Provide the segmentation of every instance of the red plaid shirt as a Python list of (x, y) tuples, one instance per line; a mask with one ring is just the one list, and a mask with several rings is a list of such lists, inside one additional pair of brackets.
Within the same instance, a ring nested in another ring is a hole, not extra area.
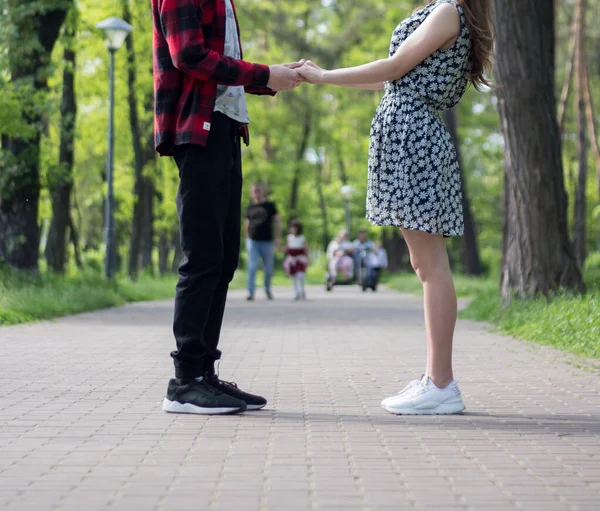
[[(274, 94), (267, 86), (270, 75), (268, 66), (250, 63), (223, 56), (226, 25), (226, 8), (224, 0), (152, 0), (154, 27), (153, 31), (155, 102), (155, 142), (157, 151), (163, 156), (172, 155), (172, 145), (191, 144), (206, 145), (215, 104), (217, 85), (246, 86), (246, 92), (257, 94)], [(244, 134), (247, 143), (247, 130), (244, 126)]]

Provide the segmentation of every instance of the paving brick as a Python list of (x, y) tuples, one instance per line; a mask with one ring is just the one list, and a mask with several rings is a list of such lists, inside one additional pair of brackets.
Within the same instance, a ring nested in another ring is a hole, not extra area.
[[(41, 323), (0, 329), (0, 506), (3, 510), (60, 511), (180, 511), (206, 509), (233, 511), (385, 510), (536, 511), (597, 511), (600, 500), (600, 386), (597, 363), (496, 335), (485, 325), (459, 320), (456, 335), (456, 371), (467, 406), (465, 415), (448, 417), (396, 417), (383, 412), (378, 403), (421, 373), (425, 358), (421, 299), (384, 291), (365, 295), (355, 288), (336, 289), (330, 294), (313, 287), (308, 302), (294, 303), (289, 290), (277, 290), (277, 301), (246, 303), (242, 292), (232, 292), (223, 333), (221, 375), (269, 398), (267, 410), (229, 417), (206, 417), (164, 414), (159, 408), (172, 369), (170, 365), (172, 302), (138, 304)], [(21, 384), (20, 364), (34, 368), (26, 387)]]

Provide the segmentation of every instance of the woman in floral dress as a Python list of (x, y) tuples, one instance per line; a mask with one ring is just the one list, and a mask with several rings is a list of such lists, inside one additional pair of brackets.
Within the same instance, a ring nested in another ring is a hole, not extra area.
[(398, 395), (385, 399), (382, 403), (383, 408), (395, 414), (437, 414), (460, 413), (465, 409), (452, 369), (452, 349), (457, 310), (457, 301), (444, 238), (464, 234), (460, 173), (456, 153), (450, 136), (439, 113), (457, 105), (470, 82), (479, 89), (489, 84), (483, 75), (491, 66), (494, 35), (489, 0), (435, 0), (398, 25), (392, 36), (389, 58), (356, 67), (327, 71), (309, 61), (297, 70), (309, 83), (328, 84), (367, 89), (385, 89), (385, 94), (376, 112), (371, 129), (367, 202), (367, 218), (376, 225), (400, 227), (409, 248), (412, 264), (423, 285), (427, 346), (427, 366), (423, 376), (410, 382)]

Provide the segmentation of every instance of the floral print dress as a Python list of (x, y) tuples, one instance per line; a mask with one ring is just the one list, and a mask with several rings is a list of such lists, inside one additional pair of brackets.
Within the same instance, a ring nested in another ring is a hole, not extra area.
[(470, 63), (471, 39), (462, 7), (456, 0), (439, 0), (416, 12), (400, 24), (393, 33), (390, 48), (390, 56), (394, 55), (400, 46), (438, 6), (447, 3), (455, 5), (460, 17), (461, 27), (458, 39), (451, 48), (436, 51), (402, 78), (385, 84), (385, 94), (376, 112), (371, 129), (369, 156), (369, 173), (367, 197), (367, 218), (376, 225), (401, 227), (446, 236), (460, 236), (464, 232), (460, 170), (453, 142), (441, 118), (441, 112), (455, 106), (461, 99), (468, 85), (467, 75)]

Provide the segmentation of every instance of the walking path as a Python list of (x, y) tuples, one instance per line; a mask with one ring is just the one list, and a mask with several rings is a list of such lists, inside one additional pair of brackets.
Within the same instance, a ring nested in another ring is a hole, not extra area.
[(139, 304), (37, 324), (0, 329), (0, 509), (8, 511), (178, 511), (441, 510), (600, 510), (600, 388), (598, 365), (545, 348), (493, 335), (485, 325), (459, 321), (456, 339), (456, 371), (468, 410), (462, 416), (400, 417), (387, 414), (379, 406), (381, 399), (394, 393), (422, 371), (425, 357), (421, 299), (385, 291), (364, 296), (357, 288), (336, 289), (331, 295), (312, 287), (308, 302), (295, 304), (287, 290), (278, 290), (275, 302), (246, 303), (241, 292), (231, 293), (222, 344), (225, 355), (220, 375), (269, 398), (267, 410), (226, 417), (167, 415), (159, 409), (172, 369), (170, 360), (172, 304), (168, 302)]

